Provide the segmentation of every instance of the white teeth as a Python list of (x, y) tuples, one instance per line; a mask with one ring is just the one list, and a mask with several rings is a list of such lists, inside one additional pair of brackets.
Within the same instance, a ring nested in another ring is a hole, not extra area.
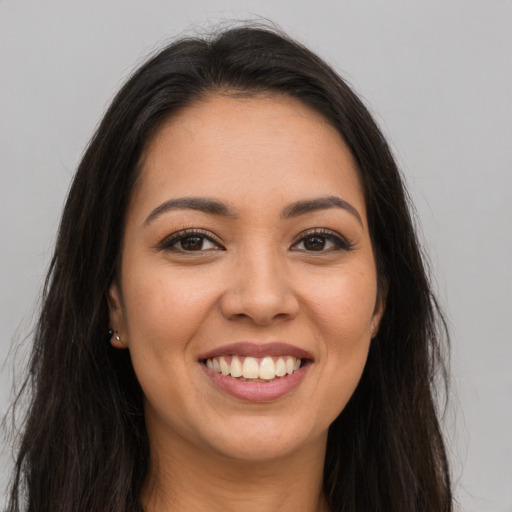
[(286, 364), (283, 358), (279, 358), (276, 363), (275, 366), (275, 375), (279, 377), (281, 377), (285, 376), (287, 372), (286, 369)]
[(261, 362), (259, 369), (259, 379), (270, 380), (275, 378), (275, 365), (271, 357), (265, 357)]
[(230, 368), (225, 359), (222, 355), (220, 358), (219, 356), (219, 362), (222, 374), (225, 375), (229, 375), (230, 373)]
[(242, 357), (234, 355), (232, 356), (220, 356), (207, 359), (205, 363), (208, 368), (225, 376), (229, 376), (243, 380), (248, 380), (257, 379), (269, 381), (278, 378), (291, 374), (300, 369), (301, 365), (301, 359), (291, 356), (283, 356), (276, 359), (270, 356), (267, 356), (260, 359), (253, 357)]
[(243, 374), (243, 369), (242, 364), (237, 356), (233, 356), (231, 363), (231, 365), (230, 372), (232, 377), (241, 377)]
[(243, 363), (243, 378), (258, 378), (259, 374), (259, 367), (258, 363), (256, 359), (252, 357), (246, 357)]

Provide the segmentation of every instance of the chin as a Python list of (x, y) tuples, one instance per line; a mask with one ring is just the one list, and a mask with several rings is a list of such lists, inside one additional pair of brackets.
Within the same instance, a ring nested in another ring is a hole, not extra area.
[(238, 420), (234, 429), (231, 425), (210, 440), (210, 446), (218, 453), (229, 458), (247, 462), (268, 461), (285, 457), (302, 450), (323, 436), (315, 435), (307, 428), (303, 421), (296, 425), (278, 418), (269, 418), (253, 417)]

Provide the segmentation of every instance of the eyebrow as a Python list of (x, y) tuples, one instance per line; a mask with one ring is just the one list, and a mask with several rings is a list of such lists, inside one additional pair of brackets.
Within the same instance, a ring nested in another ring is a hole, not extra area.
[(363, 227), (362, 219), (356, 208), (346, 201), (336, 196), (326, 196), (308, 200), (303, 200), (295, 202), (287, 206), (283, 211), (281, 215), (282, 218), (287, 219), (310, 213), (321, 210), (333, 208), (340, 208), (348, 212), (354, 216)]
[(181, 198), (171, 199), (163, 203), (154, 209), (146, 219), (143, 224), (147, 225), (152, 222), (155, 218), (168, 211), (180, 209), (191, 209), (214, 215), (218, 215), (231, 218), (237, 218), (237, 214), (225, 204), (215, 199), (200, 197), (183, 197)]
[[(238, 218), (236, 211), (222, 202), (215, 199), (204, 197), (182, 197), (166, 201), (154, 209), (144, 221), (144, 225), (148, 225), (159, 216), (166, 212), (173, 210), (185, 209), (189, 209), (203, 212), (208, 214), (221, 216), (234, 219)], [(336, 196), (326, 196), (313, 199), (297, 201), (285, 207), (281, 213), (281, 218), (288, 219), (314, 212), (334, 208), (340, 208), (352, 214), (363, 227), (362, 219), (358, 211), (348, 202)]]

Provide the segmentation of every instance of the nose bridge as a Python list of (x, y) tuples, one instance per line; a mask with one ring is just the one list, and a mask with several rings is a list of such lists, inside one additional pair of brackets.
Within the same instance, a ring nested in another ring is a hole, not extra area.
[(250, 318), (257, 324), (267, 324), (276, 318), (293, 317), (298, 311), (298, 302), (288, 279), (287, 264), (286, 259), (275, 246), (261, 245), (256, 248), (254, 246), (240, 250), (226, 289), (222, 302), (222, 308), (224, 316), (231, 319), (243, 317)]

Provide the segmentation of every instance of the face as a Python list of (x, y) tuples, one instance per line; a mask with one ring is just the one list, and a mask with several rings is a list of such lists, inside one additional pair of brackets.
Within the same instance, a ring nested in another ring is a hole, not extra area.
[(128, 348), (145, 397), (146, 418), (151, 445), (187, 447), (188, 451), (251, 460), (281, 457), (312, 445), (324, 445), (329, 425), (339, 415), (355, 389), (365, 365), (371, 337), (376, 333), (382, 309), (378, 296), (376, 269), (368, 229), (363, 190), (351, 155), (337, 131), (318, 114), (294, 99), (272, 96), (240, 98), (212, 96), (181, 111), (165, 123), (146, 150), (141, 174), (127, 210), (120, 277), (109, 289), (110, 319), (121, 340), (116, 346)]

